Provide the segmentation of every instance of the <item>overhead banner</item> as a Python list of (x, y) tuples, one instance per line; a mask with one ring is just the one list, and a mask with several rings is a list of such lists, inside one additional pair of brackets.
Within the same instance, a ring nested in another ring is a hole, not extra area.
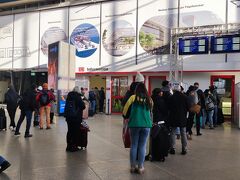
[(35, 12), (33, 13), (16, 14), (15, 16), (14, 23), (14, 51), (13, 68), (19, 69), (32, 68), (37, 68), (38, 66), (38, 58), (39, 30), (39, 12)]
[(91, 71), (104, 71), (104, 72), (108, 71), (112, 72), (129, 71), (136, 63), (135, 56), (136, 58), (136, 16), (137, 0), (126, 0), (124, 1), (118, 1), (102, 3), (102, 23), (101, 32), (101, 51), (100, 68), (95, 69), (93, 66), (88, 68)]
[(180, 3), (180, 23), (179, 21), (180, 27), (190, 27), (208, 25), (219, 24), (223, 24), (225, 23), (226, 15), (226, 0), (181, 0)]
[(170, 54), (171, 28), (176, 27), (177, 25), (177, 21), (178, 5), (177, 1), (161, 0), (162, 1), (146, 0), (139, 0), (138, 7), (138, 41), (137, 52), (138, 56), (137, 61), (138, 65), (137, 66), (137, 70), (142, 71), (164, 71), (169, 69), (169, 59), (168, 55)]
[(42, 11), (40, 13), (40, 53), (40, 66), (46, 67), (48, 62), (48, 45), (56, 42), (64, 40), (66, 41), (67, 40), (68, 28), (68, 10), (67, 8), (64, 8), (60, 9)]
[(70, 44), (76, 48), (76, 66), (75, 71), (78, 73), (91, 71), (90, 69), (94, 67), (99, 67), (100, 61), (100, 8), (100, 4), (96, 4), (98, 5), (91, 5), (78, 7), (74, 7), (70, 8), (70, 21), (69, 19), (70, 33), (69, 31), (70, 39), (69, 37)]
[(0, 69), (11, 69), (12, 67), (13, 43), (13, 15), (9, 15), (11, 16), (0, 16)]

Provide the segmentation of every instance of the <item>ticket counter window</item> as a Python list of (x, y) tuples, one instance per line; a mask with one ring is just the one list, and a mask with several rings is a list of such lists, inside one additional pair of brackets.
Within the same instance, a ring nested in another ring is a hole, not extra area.
[(122, 113), (123, 108), (122, 105), (122, 100), (124, 97), (128, 89), (128, 77), (112, 77), (112, 103), (111, 105), (112, 113)]
[(233, 109), (233, 104), (234, 98), (233, 100), (234, 94), (234, 76), (212, 76), (212, 85), (214, 85), (217, 89), (217, 93), (220, 101), (219, 102), (219, 108), (222, 109), (222, 110), (224, 117), (225, 120), (230, 120), (232, 119)]

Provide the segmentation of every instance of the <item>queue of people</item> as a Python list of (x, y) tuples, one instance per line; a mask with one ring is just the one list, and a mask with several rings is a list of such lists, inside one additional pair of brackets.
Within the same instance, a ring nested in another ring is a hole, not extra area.
[[(162, 81), (162, 88), (155, 88), (150, 98), (144, 84), (144, 78), (139, 72), (136, 77), (136, 81), (131, 84), (130, 87), (122, 101), (124, 122), (128, 122), (128, 126), (130, 131), (131, 142), (130, 151), (130, 172), (132, 173), (136, 172), (140, 174), (144, 173), (144, 157), (146, 156), (145, 152), (148, 151), (151, 156), (152, 154), (152, 160), (165, 161), (165, 157), (167, 154), (162, 151), (161, 148), (165, 148), (171, 154), (175, 154), (176, 150), (176, 133), (181, 141), (182, 147), (181, 152), (182, 156), (187, 154), (187, 141), (192, 139), (192, 130), (194, 122), (196, 127), (196, 136), (202, 136), (201, 129), (204, 129), (207, 123), (205, 119), (208, 119), (209, 130), (217, 126), (217, 113), (219, 100), (214, 86), (211, 86), (203, 92), (199, 87), (199, 83), (197, 82), (190, 86), (185, 94), (183, 87), (177, 84), (173, 86), (167, 81)], [(165, 131), (165, 137), (163, 133), (158, 136), (161, 131)], [(156, 157), (156, 150), (158, 153), (159, 157)], [(148, 140), (152, 143), (147, 143)], [(150, 134), (150, 138), (148, 139), (149, 134)], [(158, 149), (152, 149), (154, 148), (160, 148)]]

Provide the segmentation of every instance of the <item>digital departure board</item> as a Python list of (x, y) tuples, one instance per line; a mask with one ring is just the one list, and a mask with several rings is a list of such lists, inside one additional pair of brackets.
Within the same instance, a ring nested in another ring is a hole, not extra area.
[(229, 53), (240, 52), (240, 35), (238, 34), (236, 34), (234, 35), (215, 36), (212, 36), (211, 39), (211, 53)]
[(203, 54), (208, 54), (209, 44), (209, 38), (207, 37), (194, 37), (192, 38), (179, 38), (179, 55), (186, 55)]

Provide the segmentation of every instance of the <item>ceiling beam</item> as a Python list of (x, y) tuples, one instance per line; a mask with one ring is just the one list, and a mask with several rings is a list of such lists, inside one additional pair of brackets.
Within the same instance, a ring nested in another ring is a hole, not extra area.
[(15, 7), (21, 5), (34, 3), (46, 1), (48, 0), (20, 0), (18, 1), (11, 2), (5, 3), (0, 3), (0, 8), (4, 8)]

